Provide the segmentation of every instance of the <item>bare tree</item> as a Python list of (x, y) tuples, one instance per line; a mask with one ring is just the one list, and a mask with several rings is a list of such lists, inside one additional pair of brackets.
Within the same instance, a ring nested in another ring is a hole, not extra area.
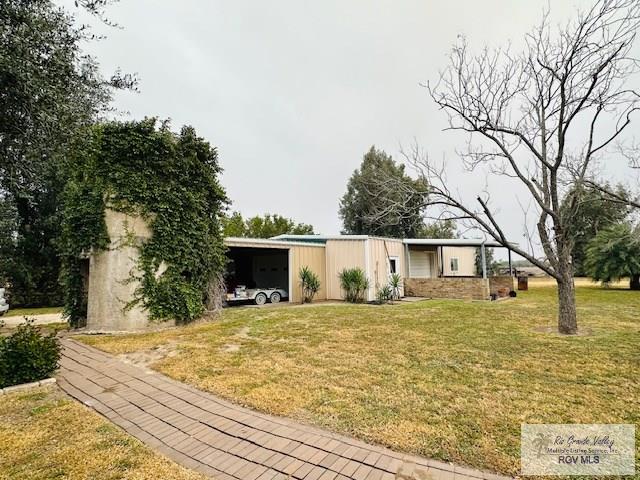
[(508, 243), (487, 191), (479, 192), (476, 205), (466, 203), (458, 193), (451, 190), (445, 177), (443, 167), (433, 162), (416, 147), (406, 156), (430, 187), (427, 205), (439, 205), (446, 216), (471, 222), (501, 244), (508, 247), (556, 279), (558, 287), (559, 309), (559, 331), (564, 334), (577, 334), (577, 324), (571, 255), (573, 244), (567, 229), (579, 198), (562, 207), (562, 199), (567, 191), (583, 184), (599, 185), (592, 166), (600, 160), (608, 147), (619, 144), (640, 104), (640, 95), (628, 85), (630, 77), (639, 72), (639, 61), (630, 55), (640, 21), (640, 2), (636, 0), (600, 0), (588, 11), (580, 12), (562, 28), (553, 32), (546, 13), (537, 29), (526, 36), (526, 45), (521, 53), (513, 54), (510, 49), (484, 50), (473, 56), (464, 40), (454, 47), (450, 56), (450, 65), (441, 74), (438, 84), (426, 86), (433, 100), (449, 117), (449, 130), (468, 132), (469, 140), (460, 157), (469, 171), (484, 166), (493, 174), (508, 176), (523, 185), (536, 212), (536, 231), (545, 259), (537, 258), (534, 253)]

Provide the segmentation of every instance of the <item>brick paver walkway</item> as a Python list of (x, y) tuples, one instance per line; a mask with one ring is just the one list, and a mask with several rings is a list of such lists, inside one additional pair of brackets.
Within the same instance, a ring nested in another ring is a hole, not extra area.
[(238, 406), (154, 372), (124, 363), (106, 353), (67, 338), (62, 341), (63, 353), (58, 379), (60, 387), (71, 396), (94, 409), (131, 434), (178, 463), (220, 480), (230, 479), (249, 480), (301, 479), (310, 480), (346, 480), (432, 479), (437, 480), (482, 479), (497, 480), (507, 478), (418, 457), (402, 454), (285, 419), (258, 413)]

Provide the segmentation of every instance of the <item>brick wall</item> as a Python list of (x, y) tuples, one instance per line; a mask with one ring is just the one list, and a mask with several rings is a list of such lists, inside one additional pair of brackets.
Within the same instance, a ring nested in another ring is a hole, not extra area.
[(514, 278), (509, 276), (496, 276), (494, 277), (489, 277), (489, 285), (490, 293), (493, 294), (495, 293), (498, 297), (504, 297), (508, 296), (510, 290), (514, 290)]
[(476, 277), (446, 277), (444, 278), (405, 278), (404, 282), (405, 296), (413, 296), (431, 298), (470, 299), (477, 300), (489, 300), (489, 280)]

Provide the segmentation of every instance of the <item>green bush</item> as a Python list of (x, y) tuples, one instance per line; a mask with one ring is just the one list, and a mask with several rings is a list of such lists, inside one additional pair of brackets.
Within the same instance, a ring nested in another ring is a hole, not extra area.
[(57, 338), (52, 334), (45, 336), (41, 334), (38, 328), (33, 325), (33, 320), (27, 319), (26, 323), (19, 325), (11, 335), (6, 337), (0, 337), (0, 388), (25, 383), (37, 381), (50, 377), (58, 367), (61, 347)]
[(360, 303), (364, 301), (365, 294), (369, 287), (369, 281), (361, 268), (353, 268), (351, 269), (344, 269), (339, 274), (340, 283), (345, 295), (345, 301), (353, 303)]
[(402, 285), (402, 279), (399, 273), (394, 273), (390, 276), (389, 285), (391, 292), (391, 300), (400, 300), (400, 293)]
[(303, 303), (311, 303), (314, 297), (320, 289), (321, 283), (316, 273), (311, 270), (308, 266), (303, 266), (299, 272), (300, 283), (302, 288), (303, 298)]
[(385, 285), (379, 289), (377, 293), (377, 302), (380, 304), (384, 304), (389, 302), (393, 297), (393, 291), (391, 286), (389, 285)]

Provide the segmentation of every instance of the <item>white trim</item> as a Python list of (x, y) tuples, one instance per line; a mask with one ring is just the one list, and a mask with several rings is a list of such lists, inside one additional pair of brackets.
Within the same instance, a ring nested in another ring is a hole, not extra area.
[[(262, 244), (266, 248), (272, 247), (275, 248), (287, 248), (293, 246), (325, 248), (325, 244), (318, 244), (303, 242), (284, 241), (268, 239), (242, 237), (227, 237), (223, 239), (226, 246), (235, 247), (235, 246), (242, 247), (251, 247), (251, 245), (242, 245), (245, 244)], [(262, 248), (261, 246), (256, 248)]]
[[(460, 266), (459, 257), (456, 257), (452, 256), (450, 257), (449, 258), (449, 269), (452, 274), (456, 274), (457, 275), (460, 270), (459, 268)], [(455, 261), (455, 265), (456, 267), (454, 270), (453, 266), (453, 262)]]
[(279, 241), (283, 240), (290, 241), (302, 240), (307, 241), (316, 241), (339, 240), (358, 240), (377, 239), (402, 243), (403, 240), (399, 238), (395, 238), (369, 235), (306, 235), (282, 234), (270, 238), (270, 239)]
[[(288, 301), (292, 303), (293, 289), (293, 277), (292, 266), (293, 262), (292, 255), (292, 251), (290, 248), (288, 251)], [(303, 303), (302, 300), (301, 303)]]
[(270, 238), (270, 240), (286, 240), (291, 239), (292, 241), (299, 240), (314, 240), (318, 241), (331, 240), (365, 240), (370, 237), (367, 235), (305, 235), (286, 234), (282, 234)]
[[(463, 238), (443, 239), (408, 238), (404, 239), (377, 236), (363, 235), (307, 235), (281, 234), (266, 240), (271, 241), (286, 241), (292, 243), (298, 241), (315, 241), (320, 242), (330, 240), (356, 240), (379, 239), (400, 242), (410, 245), (461, 246), (479, 246), (483, 244), (489, 247), (503, 247), (502, 244), (494, 240), (488, 240), (480, 238), (475, 238), (467, 239)], [(518, 244), (510, 241), (508, 245), (517, 246)]]
[[(400, 267), (399, 256), (395, 256), (391, 255), (387, 257), (387, 271), (388, 277), (390, 277), (392, 273), (395, 273), (400, 274), (399, 267)], [(397, 272), (391, 272), (391, 263), (392, 260), (395, 261), (396, 271)]]
[[(466, 246), (471, 247), (484, 245), (488, 247), (503, 247), (503, 245), (495, 241), (479, 239), (403, 239), (402, 242), (408, 245), (421, 245), (444, 246), (458, 246), (462, 247)], [(509, 245), (515, 246), (519, 245), (517, 243), (509, 242)]]

